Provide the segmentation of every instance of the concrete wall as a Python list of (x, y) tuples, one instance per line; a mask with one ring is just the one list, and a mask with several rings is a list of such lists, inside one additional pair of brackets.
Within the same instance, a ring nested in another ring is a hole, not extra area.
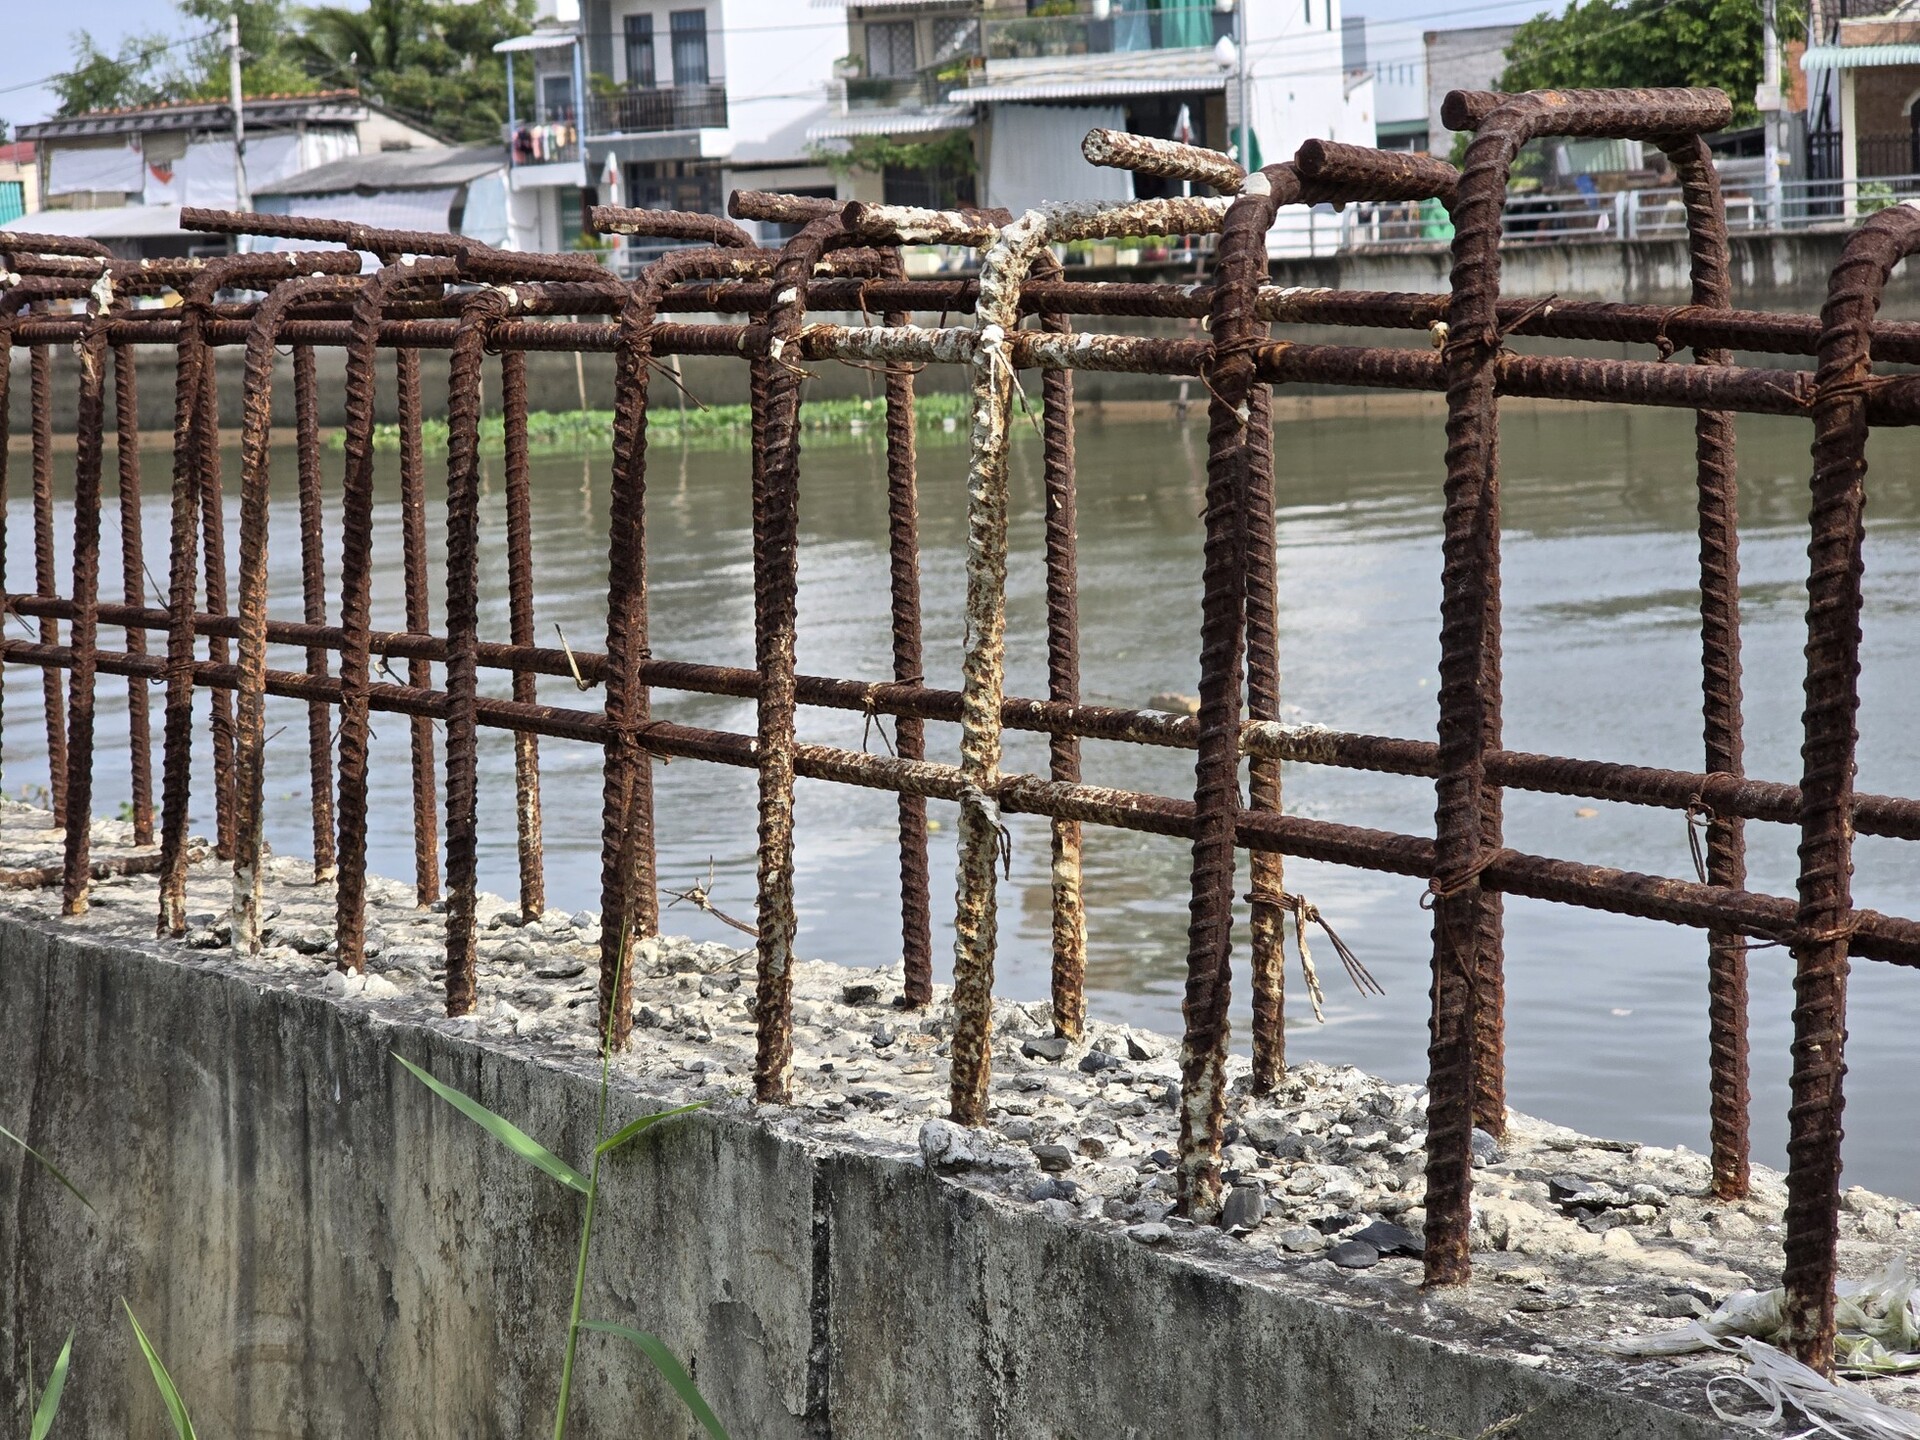
[[(203, 1435), (478, 1436), (541, 1434), (556, 1389), (579, 1202), (505, 1153), (397, 1069), (388, 1052), (402, 1052), (577, 1158), (593, 1133), (594, 1071), (585, 1048), (519, 1055), (326, 1000), (314, 985), (232, 970), (222, 954), (90, 941), (19, 912), (0, 920), (0, 1119), (58, 1159), (99, 1208), (90, 1213), (9, 1147), (0, 1148), (0, 1426), (25, 1430), (28, 1349), (41, 1376), (70, 1325), (78, 1329), (61, 1435), (160, 1435), (165, 1423), (116, 1301), (129, 1299), (188, 1397)], [(915, 1161), (801, 1140), (790, 1121), (739, 1106), (662, 1127), (611, 1164), (594, 1250), (587, 1313), (657, 1331), (692, 1368), (734, 1436), (1258, 1436), (1281, 1440), (1470, 1435), (1513, 1415), (1508, 1437), (1621, 1440), (1724, 1435), (1723, 1428), (1650, 1403), (1644, 1377), (1598, 1387), (1446, 1343), (1446, 1322), (1406, 1287), (1384, 1307), (1249, 1277), (1196, 1244), (1175, 1255), (997, 1202), (931, 1176)], [(611, 1340), (585, 1341), (575, 1435), (686, 1436), (692, 1427), (655, 1378)], [(614, 1114), (623, 1118), (658, 1102), (620, 1092)]]

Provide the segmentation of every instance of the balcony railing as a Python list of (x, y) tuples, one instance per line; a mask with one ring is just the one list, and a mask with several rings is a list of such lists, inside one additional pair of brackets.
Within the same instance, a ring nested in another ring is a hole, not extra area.
[(596, 136), (725, 127), (728, 122), (727, 94), (723, 83), (652, 88), (632, 88), (589, 96), (586, 107), (586, 134)]
[(946, 104), (948, 95), (967, 84), (964, 72), (941, 79), (935, 70), (924, 70), (903, 75), (887, 76), (849, 76), (838, 83), (841, 112), (876, 111), (913, 111), (937, 108)]
[(1118, 0), (1104, 18), (1087, 13), (987, 21), (984, 27), (984, 48), (988, 59), (1004, 59), (1119, 54), (1170, 49), (1210, 47), (1222, 36), (1232, 34), (1232, 13), (1219, 11), (1210, 0), (1148, 10), (1142, 0), (1138, 8), (1126, 7)]

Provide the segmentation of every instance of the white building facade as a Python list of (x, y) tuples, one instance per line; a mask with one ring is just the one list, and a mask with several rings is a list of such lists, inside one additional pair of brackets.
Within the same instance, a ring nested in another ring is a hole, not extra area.
[[(598, 203), (719, 213), (734, 187), (834, 194), (832, 173), (809, 156), (808, 128), (825, 113), (833, 67), (846, 38), (840, 15), (788, 0), (549, 0), (537, 30), (495, 47), (534, 76), (531, 113), (516, 105), (507, 136), (516, 231), (529, 229), (542, 249), (567, 249), (581, 242), (587, 206)], [(646, 247), (634, 246), (628, 258), (644, 259)]]

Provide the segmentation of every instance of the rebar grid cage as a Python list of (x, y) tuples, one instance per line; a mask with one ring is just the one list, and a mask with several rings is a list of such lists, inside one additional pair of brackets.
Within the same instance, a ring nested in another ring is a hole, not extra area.
[[(1219, 1211), (1235, 850), (1250, 851), (1253, 1088), (1270, 1092), (1284, 1072), (1280, 924), (1313, 918), (1282, 881), (1285, 855), (1423, 878), (1434, 919), (1425, 1268), (1430, 1285), (1467, 1281), (1472, 1130), (1504, 1130), (1503, 894), (1698, 927), (1708, 933), (1712, 1162), (1717, 1195), (1748, 1189), (1747, 947), (1787, 943), (1796, 962), (1786, 1276), (1793, 1350), (1831, 1368), (1848, 957), (1920, 965), (1920, 920), (1854, 908), (1848, 886), (1854, 833), (1920, 840), (1920, 800), (1854, 793), (1868, 427), (1920, 423), (1920, 377), (1873, 375), (1871, 361), (1920, 361), (1920, 325), (1875, 322), (1891, 269), (1920, 245), (1920, 208), (1884, 209), (1850, 235), (1819, 318), (1732, 309), (1724, 205), (1703, 135), (1730, 118), (1717, 90), (1452, 94), (1447, 123), (1475, 133), (1462, 165), (1311, 140), (1292, 161), (1249, 174), (1215, 153), (1108, 131), (1088, 135), (1088, 160), (1214, 188), (1214, 197), (944, 213), (739, 192), (732, 216), (799, 226), (777, 250), (717, 216), (598, 209), (598, 229), (679, 244), (626, 284), (587, 258), (500, 252), (464, 239), (277, 216), (184, 211), (188, 228), (338, 247), (187, 261), (120, 262), (86, 241), (0, 233), (0, 427), (17, 346), (28, 353), (36, 587), (3, 599), (40, 637), (4, 639), (4, 660), (43, 671), (46, 740), (65, 863), (1, 876), (12, 885), (60, 885), (67, 914), (88, 902), (98, 676), (127, 676), (135, 851), (111, 869), (158, 874), (160, 934), (182, 934), (194, 766), (210, 761), (218, 856), (233, 867), (232, 945), (260, 947), (265, 695), (308, 702), (315, 880), (335, 884), (337, 965), (364, 966), (370, 713), (409, 717), (417, 897), (440, 897), (443, 795), (448, 1013), (475, 1007), (476, 735), (483, 725), (513, 732), (522, 911), (543, 909), (539, 744), (544, 737), (603, 750), (599, 1034), (629, 1043), (631, 946), (659, 928), (651, 765), (678, 757), (755, 769), (759, 787), (755, 1096), (784, 1104), (792, 1078), (794, 779), (809, 777), (897, 793), (906, 1005), (933, 996), (926, 799), (960, 804), (951, 1107), (962, 1124), (986, 1119), (1002, 812), (1051, 817), (1053, 1023), (1074, 1038), (1085, 1018), (1080, 828), (1088, 823), (1190, 838), (1193, 850), (1181, 1097), (1180, 1204), (1197, 1219)], [(1501, 736), (1499, 396), (1655, 405), (1695, 411), (1704, 760), (1689, 772), (1507, 751)], [(1296, 383), (1445, 392), (1447, 435), (1437, 741), (1291, 727), (1280, 721), (1272, 389)], [(1075, 585), (1073, 374), (1083, 369), (1195, 377), (1209, 394), (1199, 713), (1191, 717), (1080, 703)], [(750, 369), (755, 667), (653, 659), (648, 642), (645, 497), (651, 372), (677, 355), (733, 356)], [(1498, 242), (1509, 168), (1523, 143), (1549, 134), (1639, 139), (1667, 153), (1685, 198), (1693, 294), (1682, 307), (1502, 299)], [(857, 362), (885, 371), (892, 672), (887, 679), (804, 676), (794, 666), (800, 399), (809, 361)], [(1734, 415), (1810, 415), (1814, 430), (1802, 777), (1797, 784), (1747, 778), (1742, 761)], [(611, 353), (616, 389), (605, 640), (598, 651), (535, 644), (525, 356), (533, 350)], [(1456, 228), (1450, 293), (1416, 295), (1272, 288), (1264, 237), (1286, 205), (1430, 199), (1444, 202)], [(922, 657), (914, 434), (915, 373), (929, 364), (965, 367), (970, 385), (965, 655), (958, 689), (929, 686)], [(1667, 878), (1524, 853), (1502, 844), (1501, 795), (1509, 787), (1661, 807), (1706, 824), (1699, 878)], [(1008, 444), (1024, 370), (1040, 371), (1049, 693), (1005, 694)], [(1283, 762), (1432, 777), (1438, 802), (1432, 835), (1390, 833), (1284, 813)], [(176, 376), (166, 605), (146, 603), (133, 349), (140, 343), (172, 347)], [(397, 355), (405, 631), (371, 629), (374, 365), (381, 349)], [(299, 481), (302, 618), (267, 614), (271, 386), (279, 346), (291, 346)], [(1050, 249), (1065, 240), (1217, 233), (1209, 284), (1065, 282)], [(510, 638), (479, 637), (479, 463), (483, 373), (497, 366), (504, 417)], [(449, 351), (444, 634), (431, 633), (420, 378), (423, 350)], [(1078, 743), (1087, 739), (1194, 750), (1191, 798), (1083, 784)], [(246, 353), (237, 593), (229, 597), (213, 353), (231, 345)], [(56, 575), (51, 360), (56, 345), (80, 356), (71, 585)], [(316, 348), (345, 351), (345, 466), (339, 535), (324, 533)], [(1798, 895), (1748, 891), (1743, 826), (1752, 819), (1800, 827)], [(892, 755), (797, 742), (794, 712), (806, 704), (894, 718)], [(653, 719), (656, 688), (752, 698), (753, 735)], [(116, 425), (124, 599), (101, 598), (100, 546), (108, 383)], [(907, 279), (899, 247), (933, 241), (981, 250), (977, 280)], [(1418, 347), (1291, 343), (1269, 337), (1275, 323), (1415, 331)], [(1508, 335), (1650, 345), (1651, 361), (1514, 354)], [(1075, 318), (1200, 318), (1204, 339), (1075, 331)], [(1050, 736), (1047, 775), (1002, 772), (1005, 730)], [(541, 675), (601, 688), (594, 711), (538, 703)], [(164, 746), (156, 826), (147, 686), (164, 683)], [(927, 720), (960, 722), (959, 764), (925, 759)], [(1733, 350), (1817, 357), (1814, 370), (1734, 365)], [(268, 669), (268, 645), (305, 647), (304, 670)], [(479, 695), (480, 670), (511, 673), (512, 699)], [(328, 596), (324, 555), (338, 550), (340, 593)], [(196, 734), (195, 689), (210, 692), (209, 723)]]

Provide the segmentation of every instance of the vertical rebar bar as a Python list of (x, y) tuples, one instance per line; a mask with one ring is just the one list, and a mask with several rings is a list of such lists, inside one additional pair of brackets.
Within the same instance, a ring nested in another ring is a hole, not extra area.
[[(221, 617), (228, 613), (225, 516), (222, 482), (218, 406), (217, 365), (210, 351), (201, 369), (201, 418), (195, 432), (199, 443), (196, 464), (202, 510), (204, 573), (204, 602), (207, 614)], [(234, 729), (231, 692), (215, 688), (208, 696), (216, 821), (215, 854), (222, 860), (232, 859), (237, 831), (233, 785)], [(208, 659), (219, 666), (230, 662), (229, 643), (223, 635), (209, 634), (207, 641)]]
[[(113, 345), (112, 358), (115, 384), (116, 452), (120, 525), (123, 600), (129, 606), (146, 606), (139, 421), (135, 350), (129, 345)], [(127, 677), (130, 801), (134, 843), (143, 846), (154, 843), (149, 677), (137, 674)], [(144, 626), (128, 625), (123, 634), (128, 655), (147, 655), (147, 636)]]
[(1853, 923), (1851, 892), (1853, 802), (1859, 696), (1867, 424), (1864, 395), (1871, 376), (1870, 328), (1892, 267), (1920, 248), (1920, 211), (1905, 205), (1878, 212), (1850, 237), (1832, 274), (1822, 316), (1811, 493), (1798, 926), (1793, 948), (1795, 965), (1785, 1280), (1788, 1348), (1799, 1360), (1829, 1375), (1833, 1369), (1849, 940)]
[[(419, 350), (404, 345), (395, 349), (400, 439), (400, 501), (405, 623), (408, 632), (423, 634), (431, 632), (425, 510), (425, 470), (422, 435), (421, 358)], [(409, 718), (416, 904), (425, 907), (439, 898), (439, 838), (434, 726), (430, 716), (414, 716)], [(431, 688), (431, 661), (417, 657), (408, 659), (408, 684), (418, 688)]]
[(88, 908), (97, 655), (99, 565), (107, 355), (106, 317), (95, 304), (76, 352), (80, 371), (77, 399), (72, 548), (72, 620), (69, 682), (64, 874), (62, 892), (62, 912), (68, 916), (84, 914)]
[(193, 676), (198, 557), (197, 548), (199, 506), (196, 433), (202, 416), (200, 370), (210, 359), (204, 336), (204, 309), (212, 281), (194, 286), (184, 298), (176, 355), (175, 413), (169, 551), (167, 690), (163, 737), (161, 860), (157, 928), (162, 937), (184, 934), (189, 812), (191, 800)]
[[(325, 536), (316, 357), (311, 345), (293, 347), (303, 618), (307, 624), (326, 624)], [(308, 702), (308, 746), (314, 877), (316, 884), (332, 879), (336, 872), (333, 795), (332, 738), (332, 708), (325, 700)], [(312, 644), (305, 651), (306, 674), (320, 679), (328, 674), (328, 649)]]
[(478, 617), (479, 457), (483, 362), (492, 325), (505, 315), (509, 302), (500, 290), (476, 291), (463, 306), (451, 357), (448, 402), (446, 720), (447, 1014), (469, 1014), (475, 1007), (475, 937), (477, 886), (476, 650)]
[(369, 723), (367, 693), (370, 665), (369, 638), (371, 595), (375, 363), (385, 303), (395, 287), (447, 278), (455, 272), (450, 261), (417, 259), (410, 265), (390, 265), (363, 282), (354, 300), (345, 360), (345, 429), (340, 561), (340, 617), (337, 815), (336, 942), (339, 968), (354, 971), (364, 968)]
[[(1743, 776), (1737, 485), (1733, 415), (1701, 410), (1695, 421), (1705, 771)], [(1746, 1196), (1750, 1185), (1749, 1082), (1746, 940), (1736, 934), (1716, 930), (1708, 935), (1708, 1000), (1712, 1193), (1723, 1200)], [(1680, 182), (1688, 220), (1693, 306), (1724, 311), (1731, 307), (1728, 240), (1719, 177), (1706, 142), (1692, 135), (1664, 146)], [(1705, 880), (1714, 885), (1743, 890), (1746, 880), (1744, 823), (1739, 817), (1707, 817)], [(1733, 355), (1726, 349), (1698, 349), (1693, 358), (1698, 365), (1727, 365)]]
[(797, 923), (793, 890), (793, 835), (795, 656), (799, 482), (799, 411), (803, 373), (796, 359), (783, 355), (805, 319), (805, 286), (828, 242), (845, 235), (837, 215), (810, 219), (783, 249), (772, 276), (774, 300), (767, 317), (767, 348), (760, 383), (755, 385), (757, 467), (752, 509), (756, 665), (760, 687), (756, 712), (758, 780), (757, 953), (755, 1097), (762, 1103), (788, 1103), (791, 1093), (792, 1049), (791, 993)]
[[(1042, 373), (1042, 400), (1045, 581), (1047, 605), (1048, 699), (1077, 706), (1080, 696), (1077, 584), (1077, 522), (1073, 371), (1049, 368)], [(1058, 1034), (1077, 1041), (1085, 1025), (1086, 920), (1081, 873), (1082, 828), (1078, 820), (1051, 819), (1051, 991), (1053, 1023)], [(1050, 778), (1076, 784), (1080, 778), (1080, 744), (1075, 736), (1056, 734), (1050, 737)], [(1050, 333), (1069, 334), (1072, 326), (1063, 316), (1042, 315), (1041, 327)]]
[[(52, 481), (53, 458), (51, 350), (43, 344), (30, 347), (30, 413), (36, 593), (45, 599), (58, 596)], [(60, 677), (55, 669), (47, 668), (42, 677), (43, 703), (48, 762), (50, 806), (56, 826), (65, 826), (67, 779), (66, 727)], [(49, 616), (38, 621), (41, 644), (56, 647), (60, 642), (59, 620)]]
[[(500, 357), (507, 523), (506, 527), (510, 638), (514, 646), (531, 646), (535, 642), (530, 461), (528, 448), (526, 362), (524, 352), (506, 350)], [(514, 735), (516, 805), (521, 911), (523, 919), (532, 920), (543, 914), (545, 903), (542, 851), (538, 739), (533, 733), (517, 730)], [(538, 701), (535, 673), (517, 668), (513, 673), (513, 698), (529, 705)]]
[(1219, 1210), (1221, 1184), (1219, 1158), (1225, 1104), (1236, 822), (1240, 808), (1239, 750), (1246, 574), (1246, 434), (1251, 412), (1245, 398), (1222, 386), (1238, 381), (1242, 392), (1251, 379), (1250, 353), (1258, 329), (1252, 317), (1253, 288), (1228, 278), (1247, 269), (1257, 247), (1262, 266), (1269, 207), (1259, 196), (1238, 199), (1220, 240), (1212, 318), (1213, 348), (1209, 359), (1208, 454), (1205, 492), (1199, 694), (1187, 977), (1183, 1010), (1180, 1196), (1185, 1214), (1210, 1220)]
[[(914, 366), (892, 363), (886, 367), (887, 474), (891, 644), (894, 680), (905, 683), (924, 683), (919, 547)], [(903, 1005), (916, 1010), (932, 1001), (932, 947), (926, 798), (902, 793), (897, 800), (902, 921)], [(902, 759), (917, 760), (925, 758), (925, 723), (914, 716), (896, 719), (894, 749)], [(887, 312), (881, 319), (886, 326), (904, 326), (912, 320), (907, 312)]]

